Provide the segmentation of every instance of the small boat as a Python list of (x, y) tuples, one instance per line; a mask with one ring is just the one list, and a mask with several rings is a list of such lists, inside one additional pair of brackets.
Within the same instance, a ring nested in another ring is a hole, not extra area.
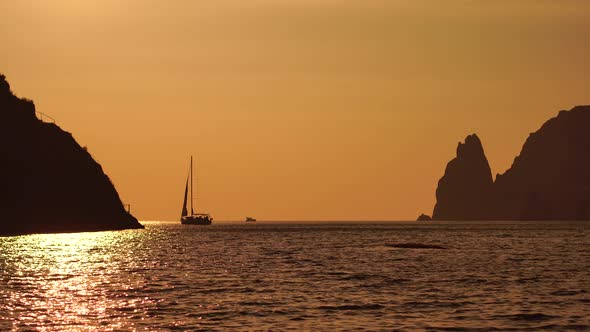
[(245, 222), (256, 222), (256, 219), (251, 217), (246, 217)]
[[(193, 193), (193, 159), (191, 155), (190, 168), (189, 175), (188, 175), (185, 188), (184, 198), (181, 216), (181, 224), (186, 225), (211, 225), (214, 219), (207, 213), (195, 213), (193, 207), (193, 200), (194, 202)], [(188, 198), (189, 192), (190, 194), (190, 209), (191, 212), (189, 216), (188, 209)], [(190, 192), (189, 191), (189, 182), (190, 184)]]

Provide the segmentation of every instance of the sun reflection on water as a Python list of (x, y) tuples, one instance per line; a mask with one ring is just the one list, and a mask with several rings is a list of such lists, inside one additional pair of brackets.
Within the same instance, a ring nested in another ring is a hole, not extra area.
[[(109, 232), (35, 235), (8, 238), (0, 238), (0, 262), (2, 283), (0, 290), (0, 324), (10, 323), (6, 326), (0, 325), (1, 330), (11, 329), (17, 330), (43, 326), (42, 331), (66, 330), (90, 330), (89, 326), (100, 324), (108, 331), (121, 326), (122, 313), (129, 314), (148, 308), (156, 303), (150, 298), (129, 296), (129, 292), (121, 294), (120, 290), (131, 290), (142, 287), (145, 282), (141, 274), (135, 273), (121, 273), (133, 268), (134, 257), (137, 253), (134, 247), (142, 233), (135, 231)], [(130, 322), (125, 322), (127, 330)]]

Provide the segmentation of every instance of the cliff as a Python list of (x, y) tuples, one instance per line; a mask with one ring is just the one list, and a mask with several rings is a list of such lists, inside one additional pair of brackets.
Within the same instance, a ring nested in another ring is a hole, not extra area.
[(497, 210), (496, 219), (550, 220), (589, 220), (590, 184), (590, 106), (578, 106), (569, 111), (561, 111), (558, 116), (548, 121), (536, 132), (530, 135), (523, 147), (522, 151), (509, 170), (502, 175), (497, 176), (495, 187), (496, 204), (502, 208)]
[(569, 111), (561, 111), (558, 116), (548, 121), (536, 132), (530, 135), (510, 169), (503, 174), (497, 175), (495, 182), (491, 183), (491, 176), (481, 144), (468, 137), (464, 146), (471, 145), (469, 156), (458, 152), (457, 158), (450, 162), (437, 190), (437, 202), (433, 216), (433, 220), (590, 220), (590, 106), (578, 106)]
[(69, 232), (116, 230), (144, 227), (133, 216), (126, 212), (118, 194), (110, 180), (104, 173), (101, 166), (94, 160), (89, 153), (76, 142), (70, 133), (64, 131), (55, 124), (42, 122), (36, 116), (34, 103), (30, 100), (18, 98), (11, 92), (10, 87), (4, 76), (0, 75), (0, 151), (0, 206), (1, 210), (0, 235), (10, 235), (36, 233)]

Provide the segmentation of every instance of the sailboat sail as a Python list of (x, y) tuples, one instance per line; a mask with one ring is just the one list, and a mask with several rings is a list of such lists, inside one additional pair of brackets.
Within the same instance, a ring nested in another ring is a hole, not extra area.
[[(211, 225), (213, 221), (212, 217), (207, 213), (195, 213), (193, 189), (194, 185), (193, 166), (193, 161), (191, 155), (191, 160), (189, 173), (186, 184), (185, 189), (184, 197), (181, 220), (181, 224), (196, 225)], [(188, 205), (190, 199), (190, 216), (188, 213), (189, 208)], [(189, 187), (189, 182), (190, 184), (190, 190)]]
[(195, 215), (193, 207), (194, 202), (193, 189), (194, 184), (193, 169), (193, 157), (191, 156), (190, 170), (191, 186), (191, 215)]
[(184, 196), (184, 200), (182, 210), (182, 214), (181, 216), (183, 217), (188, 215), (187, 206), (188, 187), (188, 176), (187, 179)]

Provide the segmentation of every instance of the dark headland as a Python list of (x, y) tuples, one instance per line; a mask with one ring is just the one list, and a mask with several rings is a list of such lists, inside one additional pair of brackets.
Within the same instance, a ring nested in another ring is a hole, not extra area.
[(29, 100), (16, 97), (12, 92), (4, 76), (0, 76), (0, 235), (13, 235), (37, 233), (73, 232), (131, 229), (144, 227), (131, 214), (127, 213), (115, 188), (110, 180), (90, 154), (75, 141), (71, 134), (63, 130), (55, 124), (40, 121), (37, 117), (34, 103)]
[(468, 136), (464, 143), (459, 143), (456, 158), (450, 161), (443, 176), (439, 181), (436, 193), (437, 202), (432, 216), (432, 220), (503, 220), (507, 221), (520, 220), (530, 221), (539, 220), (590, 220), (590, 106), (578, 106), (569, 111), (560, 111), (558, 116), (549, 120), (536, 132), (530, 135), (510, 169), (503, 174), (498, 174), (494, 180), (480, 139), (475, 135)]

